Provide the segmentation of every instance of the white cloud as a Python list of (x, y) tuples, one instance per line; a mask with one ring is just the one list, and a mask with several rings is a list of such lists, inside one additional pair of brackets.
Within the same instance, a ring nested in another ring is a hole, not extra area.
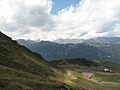
[(60, 11), (59, 11), (58, 15), (51, 15), (50, 12), (52, 8), (52, 1), (50, 0), (0, 0), (0, 28), (2, 31), (15, 39), (21, 38), (30, 39), (39, 39), (50, 40), (54, 40), (58, 38), (80, 38), (84, 39), (91, 38), (106, 36), (120, 36), (120, 9), (119, 11), (120, 5), (120, 0), (81, 0), (78, 6), (71, 6)]
[(33, 37), (34, 33), (35, 33), (39, 35), (39, 32), (43, 32), (52, 30), (53, 26), (54, 26), (54, 22), (53, 18), (50, 14), (50, 11), (52, 7), (52, 1), (48, 0), (1, 0), (0, 3), (0, 29), (5, 33), (10, 36), (14, 39), (23, 38), (30, 38), (26, 36), (28, 36), (32, 35), (31, 38), (29, 39), (37, 39)]
[[(59, 12), (58, 16), (54, 17), (59, 21), (57, 28), (57, 30), (63, 31), (64, 33), (68, 32), (69, 33), (65, 36), (70, 39), (70, 33), (74, 34), (75, 35), (71, 35), (71, 38), (91, 38), (105, 36), (109, 35), (109, 32), (114, 31), (116, 23), (120, 23), (120, 9), (119, 11), (120, 5), (120, 0), (82, 0), (77, 7), (72, 7), (74, 6), (69, 7), (69, 9), (65, 9), (60, 12)], [(81, 36), (81, 33), (85, 33), (83, 34)], [(107, 32), (108, 32), (108, 34), (104, 33)], [(117, 30), (120, 31), (120, 29)], [(118, 34), (117, 32), (116, 34)]]

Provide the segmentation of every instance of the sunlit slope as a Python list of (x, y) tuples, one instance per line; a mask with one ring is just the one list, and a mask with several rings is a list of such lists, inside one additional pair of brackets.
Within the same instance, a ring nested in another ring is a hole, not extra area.
[(16, 41), (12, 41), (12, 39), (8, 37), (7, 38), (4, 34), (0, 33), (0, 40), (1, 38), (0, 43), (0, 64), (11, 68), (15, 68), (15, 69), (27, 72), (32, 73), (39, 75), (44, 76), (44, 77), (49, 75), (49, 76), (54, 74), (52, 70), (51, 71), (51, 66), (46, 63), (42, 58), (41, 56), (32, 52), (26, 48), (22, 46), (19, 45), (19, 43), (18, 45)]
[(71, 87), (73, 86), (68, 85), (63, 82), (59, 80), (58, 82), (57, 77), (63, 77), (59, 75), (58, 74), (58, 73), (54, 71), (53, 67), (49, 65), (47, 61), (43, 60), (43, 58), (39, 55), (35, 53), (32, 52), (25, 47), (24, 46), (20, 46), (16, 41), (11, 41), (13, 40), (0, 32), (0, 90), (59, 90), (63, 89), (67, 90), (71, 90), (75, 89), (76, 90), (76, 88)]

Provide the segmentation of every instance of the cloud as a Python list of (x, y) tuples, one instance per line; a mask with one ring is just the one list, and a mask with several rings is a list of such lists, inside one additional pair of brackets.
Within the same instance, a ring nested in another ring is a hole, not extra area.
[(109, 30), (111, 31), (106, 32), (106, 36), (111, 37), (111, 36), (115, 37), (119, 37), (120, 35), (120, 23), (116, 23), (113, 28), (113, 30)]
[(69, 38), (73, 39), (77, 38), (80, 39), (84, 39), (100, 37), (104, 36), (109, 37), (116, 36), (120, 36), (120, 9), (119, 11), (120, 5), (120, 0), (80, 0), (79, 4), (75, 6), (71, 6), (61, 10), (62, 11), (58, 11), (58, 15), (53, 15), (49, 13), (52, 9), (52, 1), (50, 0), (0, 0), (0, 29), (8, 35), (10, 36), (14, 39), (22, 38), (29, 39), (37, 39), (50, 40), (54, 40), (58, 38)]
[[(58, 15), (58, 16), (54, 17), (59, 21), (57, 28), (57, 30), (61, 30), (66, 33), (67, 32), (69, 32), (66, 37), (69, 38), (70, 38), (69, 34), (72, 33), (74, 33), (75, 34), (70, 37), (73, 38), (83, 38), (87, 39), (88, 38), (92, 38), (104, 36), (108, 36), (106, 35), (112, 36), (111, 32), (114, 32), (115, 35), (119, 33), (115, 33), (114, 30), (116, 29), (115, 25), (120, 23), (120, 9), (119, 11), (120, 5), (120, 0), (115, 0), (117, 1), (111, 0), (82, 0), (79, 4), (79, 6), (75, 7), (72, 6), (66, 9), (61, 10)], [(80, 35), (83, 33), (84, 33), (82, 36)], [(120, 32), (120, 29), (118, 29), (119, 30)], [(88, 32), (86, 33), (83, 32)]]
[[(54, 22), (53, 18), (50, 14), (50, 11), (52, 7), (50, 6), (52, 6), (52, 2), (49, 0), (16, 0), (18, 1), (14, 0), (1, 0), (0, 3), (0, 15), (1, 23), (0, 21), (1, 26), (0, 26), (2, 31), (8, 34), (8, 35), (13, 37), (14, 39), (19, 38), (25, 38), (26, 34), (32, 34), (34, 32), (48, 31), (52, 30), (52, 29), (54, 26)], [(21, 37), (17, 37), (19, 36), (23, 36)]]

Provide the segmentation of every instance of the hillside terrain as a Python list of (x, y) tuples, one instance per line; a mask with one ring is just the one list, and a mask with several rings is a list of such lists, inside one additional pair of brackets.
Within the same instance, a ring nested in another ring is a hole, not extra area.
[(60, 75), (57, 73), (58, 71), (52, 67), (49, 63), (42, 58), (39, 54), (31, 52), (30, 50), (23, 46), (21, 46), (15, 41), (11, 41), (13, 40), (2, 33), (0, 32), (0, 68), (0, 90), (60, 90), (64, 89), (69, 90), (76, 90), (76, 88), (62, 81), (58, 80), (57, 81), (57, 77), (65, 78), (61, 75)]
[(69, 59), (59, 60), (55, 60), (49, 61), (52, 66), (58, 67), (62, 67), (62, 68), (76, 71), (76, 70), (80, 72), (85, 71), (99, 71), (104, 72), (104, 68), (107, 68), (112, 70), (112, 72), (116, 73), (120, 73), (120, 64), (115, 63), (107, 61), (103, 61), (93, 60), (89, 60), (82, 58), (78, 58), (74, 59)]

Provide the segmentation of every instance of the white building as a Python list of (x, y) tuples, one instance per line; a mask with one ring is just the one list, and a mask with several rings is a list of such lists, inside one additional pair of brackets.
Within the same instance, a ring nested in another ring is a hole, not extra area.
[(111, 72), (113, 71), (107, 68), (106, 69), (105, 67), (104, 72)]

